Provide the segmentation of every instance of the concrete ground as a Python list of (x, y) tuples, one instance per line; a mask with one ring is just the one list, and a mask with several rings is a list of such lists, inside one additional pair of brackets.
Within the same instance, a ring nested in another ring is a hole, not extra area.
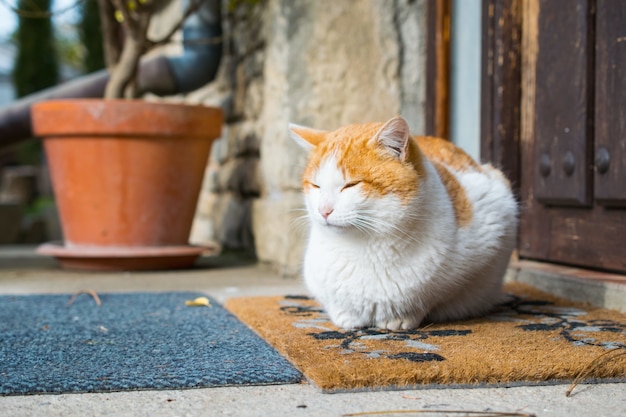
[[(0, 416), (170, 416), (314, 416), (381, 415), (478, 415), (453, 413), (455, 410), (472, 412), (517, 413), (511, 415), (562, 416), (609, 416), (622, 417), (626, 415), (626, 384), (579, 385), (570, 397), (565, 397), (566, 385), (511, 388), (433, 389), (335, 394), (323, 394), (314, 386), (304, 383), (292, 385), (213, 388), (169, 391), (144, 391), (92, 394), (10, 396), (0, 397)], [(157, 291), (182, 290), (204, 291), (222, 302), (232, 296), (294, 294), (306, 292), (299, 280), (280, 278), (268, 269), (237, 257), (206, 258), (201, 260), (198, 267), (189, 271), (134, 273), (87, 273), (61, 270), (51, 259), (35, 257), (31, 248), (5, 248), (0, 251), (0, 294), (67, 293), (88, 289), (100, 292)], [(407, 410), (429, 410), (427, 414), (407, 414)], [(391, 414), (390, 410), (401, 410), (402, 414)]]

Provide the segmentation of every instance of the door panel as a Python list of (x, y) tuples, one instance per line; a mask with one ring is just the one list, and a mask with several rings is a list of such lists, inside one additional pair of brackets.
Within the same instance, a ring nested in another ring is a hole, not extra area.
[(595, 198), (598, 203), (608, 206), (626, 207), (626, 1), (597, 0), (596, 67), (595, 158)]
[(591, 204), (591, 118), (593, 102), (590, 98), (593, 86), (589, 70), (593, 57), (593, 46), (590, 42), (592, 23), (587, 0), (568, 1), (568, 7), (563, 7), (562, 1), (544, 0), (539, 3), (538, 30), (538, 51), (536, 63), (535, 140), (534, 168), (538, 175), (534, 176), (536, 197), (541, 203), (563, 206), (586, 206)]

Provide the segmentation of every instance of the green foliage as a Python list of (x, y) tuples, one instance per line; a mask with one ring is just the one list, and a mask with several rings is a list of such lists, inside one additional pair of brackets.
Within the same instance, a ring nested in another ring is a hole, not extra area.
[(59, 31), (56, 34), (56, 49), (59, 62), (64, 66), (70, 67), (77, 72), (82, 72), (84, 67), (83, 63), (84, 53), (84, 49), (80, 40), (75, 36), (71, 36)]
[(25, 208), (25, 215), (38, 217), (42, 215), (45, 211), (55, 206), (55, 200), (51, 197), (37, 197), (32, 204)]
[[(21, 97), (57, 84), (59, 76), (59, 72), (52, 26), (50, 17), (39, 17), (35, 18), (19, 16), (19, 24), (15, 38), (18, 45), (18, 52), (13, 71), (13, 78), (17, 96)], [(18, 8), (26, 12), (45, 12), (50, 10), (50, 0), (19, 0)]]
[(85, 49), (83, 61), (83, 65), (86, 72), (93, 72), (105, 68), (105, 62), (103, 40), (98, 2), (97, 0), (85, 0), (81, 6), (82, 18), (80, 24), (80, 37)]

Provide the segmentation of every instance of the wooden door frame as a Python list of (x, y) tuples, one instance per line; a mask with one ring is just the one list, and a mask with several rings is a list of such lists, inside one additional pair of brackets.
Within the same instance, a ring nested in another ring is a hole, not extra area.
[(426, 60), (425, 124), (425, 134), (438, 137), (449, 139), (449, 95), (450, 73), (450, 22), (451, 0), (433, 0), (428, 2), (426, 15), (427, 25)]
[(522, 0), (483, 0), (482, 5), (481, 107), (481, 161), (489, 162), (501, 169), (510, 180), (518, 198), (521, 185), (521, 148), (521, 93), (522, 43)]

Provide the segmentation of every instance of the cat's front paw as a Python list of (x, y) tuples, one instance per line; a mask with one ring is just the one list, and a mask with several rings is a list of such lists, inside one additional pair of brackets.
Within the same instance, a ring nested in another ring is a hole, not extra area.
[(400, 330), (407, 330), (414, 329), (418, 327), (422, 319), (410, 318), (406, 318), (400, 319), (394, 318), (387, 320), (383, 320), (376, 323), (376, 327), (393, 331)]
[(346, 330), (350, 330), (368, 327), (369, 323), (361, 318), (355, 315), (345, 312), (338, 312), (340, 313), (329, 314), (331, 320), (336, 326)]

